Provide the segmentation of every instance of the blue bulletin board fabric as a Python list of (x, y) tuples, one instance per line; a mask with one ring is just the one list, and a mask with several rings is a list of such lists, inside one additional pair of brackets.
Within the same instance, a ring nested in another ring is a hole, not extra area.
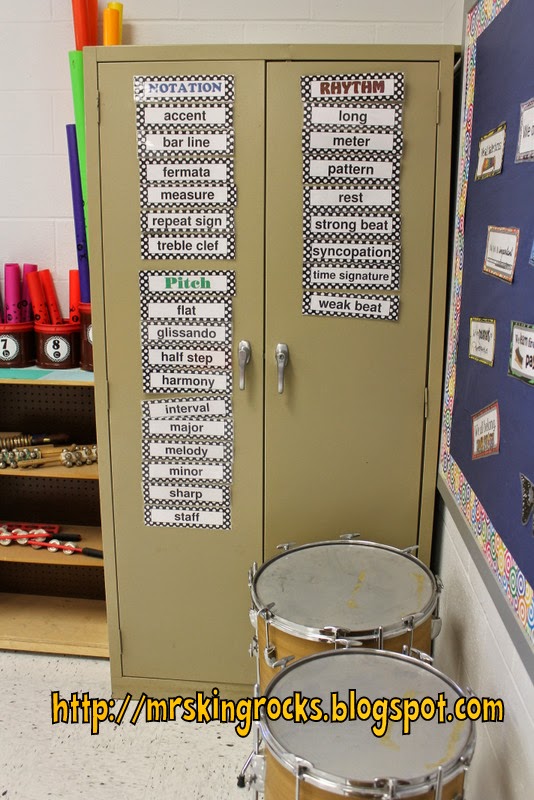
[[(530, 499), (521, 474), (534, 483), (534, 385), (509, 374), (512, 320), (534, 326), (534, 266), (529, 264), (534, 240), (534, 161), (515, 162), (522, 104), (534, 98), (534, 3), (530, 0), (482, 0), (467, 14), (464, 59), (464, 105), (462, 114), (451, 314), (443, 422), (440, 470), (529, 639), (534, 643), (534, 608), (532, 588), (534, 584), (534, 513), (523, 523)], [(489, 226), (520, 230), (513, 281), (505, 280), (483, 271)], [(483, 457), (473, 457), (473, 415), (497, 402), (500, 436), (498, 451)], [(503, 164), (501, 173), (475, 181), (480, 139), (504, 123), (506, 127)], [(494, 366), (469, 358), (470, 321), (472, 317), (496, 320)]]

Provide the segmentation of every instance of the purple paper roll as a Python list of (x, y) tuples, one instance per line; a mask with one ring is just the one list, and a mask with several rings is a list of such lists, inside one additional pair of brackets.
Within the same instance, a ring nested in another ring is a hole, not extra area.
[(4, 275), (5, 309), (4, 318), (6, 323), (17, 323), (21, 321), (20, 314), (21, 290), (21, 282), (20, 265), (17, 263), (6, 263), (4, 269)]
[(89, 265), (86, 234), (84, 206), (82, 192), (76, 133), (76, 127), (73, 123), (66, 126), (72, 197), (73, 210), (78, 266), (80, 281), (80, 300), (85, 303), (90, 303), (90, 286)]
[(22, 280), (21, 320), (21, 322), (28, 322), (32, 320), (33, 316), (29, 288), (27, 279), (27, 275), (33, 272), (37, 271), (37, 265), (24, 263), (23, 265)]

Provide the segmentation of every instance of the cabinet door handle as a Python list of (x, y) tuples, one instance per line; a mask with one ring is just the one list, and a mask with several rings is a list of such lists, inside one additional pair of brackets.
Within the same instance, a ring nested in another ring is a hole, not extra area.
[(247, 364), (250, 362), (251, 356), (251, 346), (249, 341), (245, 340), (241, 340), (238, 345), (238, 354), (239, 376), (239, 390), (245, 390), (245, 372)]
[(284, 379), (285, 369), (289, 360), (289, 350), (287, 344), (283, 343), (279, 343), (276, 347), (275, 352), (275, 357), (277, 365), (278, 385), (278, 393), (283, 393), (284, 389)]

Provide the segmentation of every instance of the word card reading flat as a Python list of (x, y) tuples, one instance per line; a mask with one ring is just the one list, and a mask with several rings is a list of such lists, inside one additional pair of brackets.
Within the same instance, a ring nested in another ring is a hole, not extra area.
[(223, 297), (210, 300), (200, 297), (196, 298), (188, 297), (182, 301), (165, 297), (164, 295), (155, 295), (161, 297), (161, 301), (151, 301), (141, 295), (141, 313), (143, 318), (147, 320), (177, 319), (186, 320), (223, 320), (230, 325), (232, 320), (232, 299)]

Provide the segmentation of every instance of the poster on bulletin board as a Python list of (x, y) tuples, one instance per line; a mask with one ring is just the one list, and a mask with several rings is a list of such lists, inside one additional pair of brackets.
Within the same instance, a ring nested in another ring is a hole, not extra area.
[(534, 28), (534, 3), (530, 0), (479, 0), (466, 15), (463, 89), (451, 307), (440, 462), (440, 475), (484, 556), (530, 646), (534, 648), (534, 452), (532, 426), (534, 415), (534, 98), (534, 50), (531, 39)]

